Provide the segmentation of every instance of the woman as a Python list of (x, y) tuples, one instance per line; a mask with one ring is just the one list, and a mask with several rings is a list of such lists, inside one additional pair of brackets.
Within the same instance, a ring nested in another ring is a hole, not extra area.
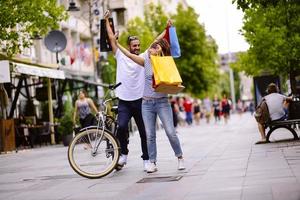
[(145, 53), (143, 57), (141, 57), (131, 53), (126, 49), (119, 44), (117, 44), (120, 50), (127, 56), (139, 65), (144, 66), (145, 70), (145, 83), (142, 106), (142, 110), (143, 120), (145, 125), (147, 137), (147, 143), (150, 163), (146, 172), (151, 173), (157, 171), (156, 165), (157, 157), (156, 134), (156, 126), (155, 128), (157, 114), (158, 115), (163, 124), (166, 133), (170, 143), (175, 155), (178, 159), (178, 170), (182, 170), (185, 169), (184, 164), (182, 149), (174, 127), (171, 107), (168, 101), (167, 94), (155, 92), (152, 86), (152, 82), (153, 74), (151, 62), (150, 57), (152, 55), (170, 55), (170, 47), (167, 41), (163, 38), (155, 41)]
[(79, 119), (81, 126), (81, 128), (84, 128), (96, 124), (96, 120), (94, 115), (91, 113), (91, 109), (95, 112), (97, 113), (98, 111), (95, 105), (91, 99), (87, 97), (87, 94), (85, 90), (81, 90), (79, 93), (78, 100), (76, 100), (75, 105), (75, 109), (73, 119), (73, 123), (76, 124), (76, 120), (78, 113), (79, 115)]
[(224, 117), (225, 124), (227, 124), (230, 113), (230, 104), (228, 99), (225, 93), (223, 96), (223, 99), (221, 101), (222, 112)]

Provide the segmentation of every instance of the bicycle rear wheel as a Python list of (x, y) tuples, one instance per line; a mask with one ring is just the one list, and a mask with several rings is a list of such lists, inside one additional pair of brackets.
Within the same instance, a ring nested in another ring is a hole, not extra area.
[(75, 172), (84, 177), (93, 179), (94, 178), (100, 178), (107, 175), (114, 170), (117, 164), (119, 158), (120, 152), (118, 141), (108, 131), (104, 131), (102, 140), (99, 141), (102, 131), (98, 129), (88, 129), (75, 136), (68, 148), (68, 159), (71, 166)]

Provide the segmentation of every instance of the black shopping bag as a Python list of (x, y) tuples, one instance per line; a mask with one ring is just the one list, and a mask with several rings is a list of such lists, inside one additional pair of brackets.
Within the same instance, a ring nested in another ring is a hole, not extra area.
[[(105, 19), (101, 19), (100, 24), (100, 50), (101, 52), (105, 52), (112, 51), (112, 50), (109, 40), (108, 35), (106, 30)], [(113, 18), (109, 18), (109, 22), (112, 29), (113, 33), (115, 33), (114, 27)]]

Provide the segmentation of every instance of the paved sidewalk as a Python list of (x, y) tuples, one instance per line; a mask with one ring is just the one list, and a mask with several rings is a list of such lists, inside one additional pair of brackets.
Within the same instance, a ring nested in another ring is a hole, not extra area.
[[(158, 172), (151, 174), (143, 172), (142, 160), (140, 158), (140, 144), (138, 134), (133, 135), (130, 140), (128, 164), (121, 171), (112, 173), (101, 179), (92, 180), (81, 177), (75, 174), (70, 167), (67, 160), (67, 148), (59, 145), (38, 148), (0, 155), (0, 199), (11, 200), (100, 200), (104, 199), (117, 200), (220, 200), (300, 200), (300, 141), (287, 141), (269, 144), (253, 145), (260, 138), (254, 119), (248, 113), (241, 116), (233, 115), (228, 124), (206, 124), (202, 120), (200, 126), (187, 127), (178, 129), (178, 134), (182, 144), (187, 169), (183, 171), (177, 171), (177, 161), (163, 131), (159, 131), (157, 135), (158, 147)], [(275, 133), (273, 139), (292, 137), (290, 133)], [(144, 178), (148, 179), (157, 177), (156, 182), (136, 183)], [(170, 176), (176, 176), (181, 179), (175, 181), (167, 181), (162, 179)]]

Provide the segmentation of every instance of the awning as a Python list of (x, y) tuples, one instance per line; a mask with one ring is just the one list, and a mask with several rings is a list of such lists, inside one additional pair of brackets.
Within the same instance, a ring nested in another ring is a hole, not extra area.
[(32, 66), (23, 64), (16, 63), (16, 65), (14, 69), (14, 71), (19, 73), (31, 75), (42, 77), (46, 77), (56, 79), (65, 79), (65, 76), (64, 71), (52, 69), (45, 68)]

